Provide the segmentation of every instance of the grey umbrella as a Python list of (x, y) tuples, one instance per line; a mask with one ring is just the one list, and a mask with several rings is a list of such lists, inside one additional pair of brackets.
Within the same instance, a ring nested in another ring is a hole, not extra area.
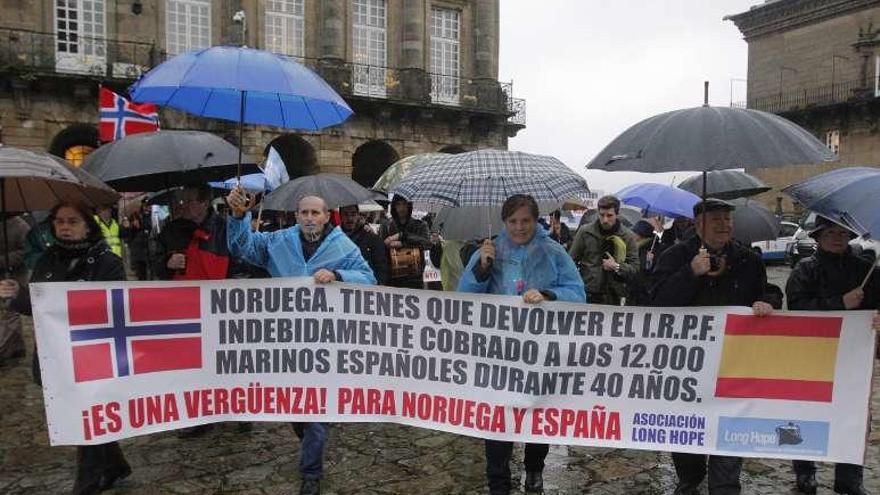
[(282, 211), (296, 211), (299, 200), (306, 196), (317, 196), (322, 198), (330, 209), (363, 203), (378, 198), (377, 193), (365, 188), (347, 176), (336, 174), (323, 173), (296, 178), (283, 184), (264, 197), (262, 205), (263, 209)]
[[(715, 170), (706, 173), (706, 196), (727, 200), (752, 196), (769, 191), (773, 188), (756, 177), (739, 170)], [(681, 182), (677, 187), (697, 195), (702, 195), (703, 180), (699, 174)]]
[[(88, 155), (82, 167), (120, 191), (156, 191), (179, 185), (226, 179), (236, 171), (239, 155), (239, 149), (216, 135), (206, 132), (165, 130), (156, 132), (136, 134), (107, 144)], [(245, 173), (258, 172), (257, 168), (249, 157), (244, 157)]]
[(797, 164), (810, 164), (835, 160), (836, 156), (821, 142), (807, 131), (791, 121), (770, 113), (747, 109), (705, 106), (673, 111), (648, 118), (627, 129), (609, 144), (588, 164), (588, 168), (615, 171), (627, 170), (644, 172), (703, 171), (737, 168), (763, 168)]
[(585, 179), (566, 166), (556, 158), (513, 151), (495, 150), (482, 150), (452, 155), (441, 155), (435, 159), (423, 162), (389, 190), (391, 194), (400, 195), (422, 207), (435, 210), (444, 207), (500, 205), (512, 194), (529, 194), (538, 202), (563, 202), (569, 200), (586, 200), (589, 196), (589, 190)]
[(63, 159), (41, 152), (35, 152), (7, 146), (0, 146), (0, 206), (3, 212), (20, 212), (51, 209), (61, 202), (78, 202), (90, 207), (114, 203), (120, 197), (114, 190), (92, 175), (71, 165)]
[(778, 238), (781, 225), (779, 220), (769, 209), (758, 203), (748, 199), (741, 198), (730, 201), (737, 207), (733, 212), (734, 238), (748, 245), (757, 241), (772, 240)]
[[(0, 210), (4, 224), (4, 244), (8, 242), (6, 231), (6, 214), (12, 212), (21, 212), (50, 209), (62, 202), (76, 202), (91, 207), (114, 203), (119, 197), (115, 191), (93, 176), (71, 165), (64, 160), (49, 154), (0, 145)], [(8, 270), (8, 246), (4, 246), (5, 265)]]

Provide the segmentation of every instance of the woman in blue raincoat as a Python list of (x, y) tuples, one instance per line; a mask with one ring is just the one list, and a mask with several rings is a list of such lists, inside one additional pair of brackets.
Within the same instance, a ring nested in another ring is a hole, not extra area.
[[(494, 242), (487, 239), (472, 257), (462, 273), (458, 288), (461, 292), (483, 293), (522, 296), (524, 303), (534, 304), (556, 300), (574, 302), (586, 302), (586, 294), (583, 282), (573, 261), (562, 246), (550, 238), (546, 230), (538, 225), (539, 212), (537, 202), (529, 195), (513, 195), (506, 200), (502, 207), (502, 218), (505, 226)], [(508, 494), (511, 489), (511, 474), (509, 463), (512, 454), (513, 442), (486, 440), (487, 475), (490, 495)], [(543, 488), (542, 470), (549, 447), (545, 444), (526, 444), (524, 462), (526, 471), (525, 492), (540, 492)]]

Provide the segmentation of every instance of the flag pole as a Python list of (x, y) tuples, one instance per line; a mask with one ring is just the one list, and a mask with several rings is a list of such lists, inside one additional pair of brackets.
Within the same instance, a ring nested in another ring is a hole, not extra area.
[(245, 114), (246, 98), (246, 91), (241, 91), (240, 112), (239, 128), (238, 159), (236, 178), (240, 182), (242, 167), (242, 149), (244, 144), (243, 141), (243, 127)]

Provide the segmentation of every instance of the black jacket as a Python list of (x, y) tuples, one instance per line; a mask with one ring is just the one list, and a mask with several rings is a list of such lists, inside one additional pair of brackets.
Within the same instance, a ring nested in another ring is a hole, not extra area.
[[(846, 253), (838, 255), (819, 250), (811, 256), (800, 261), (791, 272), (786, 287), (786, 294), (788, 301), (788, 308), (792, 310), (845, 310), (842, 295), (858, 287), (874, 264), (858, 256), (848, 249)], [(875, 272), (868, 281), (864, 290), (865, 296), (859, 309), (880, 309), (880, 276)]]
[(700, 237), (694, 236), (667, 249), (655, 263), (654, 271), (651, 276), (651, 305), (656, 306), (750, 306), (757, 301), (766, 301), (765, 288), (767, 281), (765, 268), (759, 255), (736, 240), (728, 244), (724, 252), (727, 259), (725, 272), (718, 276), (695, 276), (690, 267), (691, 261), (698, 252), (701, 245)]
[[(47, 282), (104, 281), (123, 281), (126, 277), (122, 259), (112, 252), (104, 240), (100, 239), (84, 252), (76, 255), (57, 244), (48, 247), (37, 261), (32, 272), (30, 279), (30, 283)], [(12, 302), (12, 309), (23, 314), (32, 315), (32, 307), (30, 298), (29, 285), (21, 286), (19, 294)], [(42, 384), (37, 352), (34, 351), (32, 365), (33, 379), (38, 384)]]
[[(112, 252), (106, 242), (102, 239), (94, 243), (85, 253), (78, 256), (72, 256), (70, 252), (57, 244), (49, 247), (37, 261), (30, 278), (30, 283), (53, 282), (98, 281), (124, 281), (126, 277), (122, 260)], [(32, 311), (28, 286), (23, 286), (12, 304), (13, 309), (23, 314), (31, 315)]]
[(385, 245), (382, 239), (363, 225), (352, 232), (345, 232), (348, 237), (357, 245), (360, 250), (362, 255), (371, 268), (376, 278), (379, 285), (383, 285), (388, 282), (389, 272), (389, 263), (388, 256)]

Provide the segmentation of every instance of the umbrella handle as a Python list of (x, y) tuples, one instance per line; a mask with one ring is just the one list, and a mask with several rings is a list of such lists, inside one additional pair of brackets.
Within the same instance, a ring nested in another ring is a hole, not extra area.
[(876, 259), (875, 262), (868, 271), (868, 272), (864, 278), (860, 286), (860, 289), (864, 289), (868, 281), (873, 273), (876, 266)]

